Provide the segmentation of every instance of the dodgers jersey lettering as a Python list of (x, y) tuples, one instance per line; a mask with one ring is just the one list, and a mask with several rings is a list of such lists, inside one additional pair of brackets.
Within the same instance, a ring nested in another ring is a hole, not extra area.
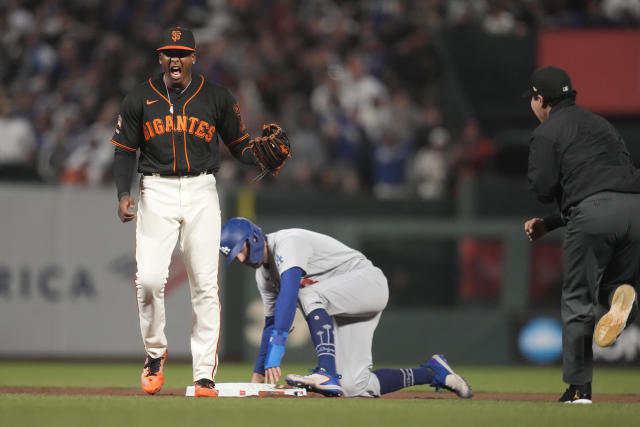
[(161, 74), (137, 86), (123, 101), (122, 112), (118, 119), (116, 129), (111, 142), (121, 149), (132, 152), (140, 150), (138, 169), (140, 173), (180, 174), (210, 171), (217, 171), (219, 167), (218, 141), (216, 135), (220, 137), (235, 157), (240, 157), (239, 151), (249, 139), (237, 104), (232, 94), (222, 86), (206, 81), (202, 75), (194, 76), (188, 86), (183, 90), (167, 90)]

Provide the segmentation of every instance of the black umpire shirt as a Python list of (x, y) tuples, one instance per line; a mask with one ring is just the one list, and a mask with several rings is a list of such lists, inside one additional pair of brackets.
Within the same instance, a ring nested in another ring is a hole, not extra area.
[(156, 173), (165, 176), (176, 176), (218, 171), (219, 166), (218, 134), (236, 158), (247, 164), (255, 164), (251, 150), (243, 151), (249, 140), (238, 106), (232, 94), (222, 86), (206, 81), (202, 75), (194, 76), (188, 87), (181, 91), (167, 89), (160, 74), (137, 86), (124, 100), (114, 135), (111, 141), (115, 146), (114, 174), (119, 197), (129, 192), (136, 152), (140, 150), (138, 173)]
[[(566, 99), (552, 107), (549, 118), (535, 129), (531, 137), (529, 154), (528, 179), (530, 188), (540, 201), (544, 203), (556, 202), (562, 214), (567, 214), (569, 209), (590, 195), (603, 191), (611, 191), (625, 193), (640, 193), (640, 171), (634, 167), (632, 160), (623, 140), (617, 131), (606, 119), (579, 106), (572, 99)], [(550, 230), (563, 224), (556, 221), (557, 215), (545, 219)]]

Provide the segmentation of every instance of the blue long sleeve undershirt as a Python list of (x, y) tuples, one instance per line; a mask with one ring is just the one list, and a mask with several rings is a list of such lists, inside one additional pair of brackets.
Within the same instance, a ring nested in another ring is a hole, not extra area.
[(264, 367), (269, 346), (269, 341), (274, 331), (280, 334), (289, 331), (294, 320), (298, 294), (301, 279), (304, 271), (298, 267), (292, 267), (281, 274), (281, 281), (280, 290), (276, 299), (274, 315), (265, 317), (265, 325), (263, 329), (260, 350), (254, 368), (254, 373), (265, 374), (265, 369)]
[(265, 325), (263, 329), (260, 348), (259, 352), (254, 368), (254, 372), (260, 374), (264, 375), (265, 371), (264, 365), (265, 363), (267, 352), (269, 340), (272, 333), (274, 321), (274, 316), (265, 316)]
[(303, 272), (301, 268), (297, 267), (293, 267), (282, 273), (281, 278), (280, 290), (277, 297), (275, 305), (275, 312), (274, 329), (280, 332), (289, 332), (295, 316), (298, 293)]

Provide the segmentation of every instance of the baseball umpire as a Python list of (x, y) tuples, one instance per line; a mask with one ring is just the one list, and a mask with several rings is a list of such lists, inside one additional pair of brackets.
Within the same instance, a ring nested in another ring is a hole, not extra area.
[(286, 229), (265, 235), (257, 225), (244, 218), (232, 218), (222, 226), (220, 250), (230, 264), (234, 259), (256, 269), (256, 280), (263, 302), (266, 316), (261, 346), (252, 377), (252, 382), (277, 383), (281, 375), (281, 360), (284, 354), (287, 337), (298, 305), (304, 313), (317, 354), (317, 367), (308, 375), (288, 375), (285, 382), (326, 396), (373, 397), (414, 385), (427, 384), (452, 391), (462, 398), (471, 398), (471, 390), (467, 382), (450, 368), (443, 356), (435, 355), (426, 363), (415, 368), (371, 370), (373, 336), (388, 298), (387, 280), (381, 270), (375, 266), (361, 253), (328, 236), (303, 229)]
[[(218, 292), (218, 256), (211, 255), (211, 248), (219, 246), (221, 218), (215, 175), (219, 167), (218, 138), (222, 140), (234, 157), (246, 164), (258, 164), (264, 173), (276, 173), (289, 156), (290, 146), (285, 134), (277, 125), (266, 125), (262, 137), (251, 139), (244, 126), (239, 107), (231, 93), (222, 86), (206, 81), (202, 75), (192, 76), (192, 67), (196, 61), (196, 46), (193, 33), (186, 28), (174, 27), (164, 31), (158, 51), (158, 60), (163, 72), (137, 86), (124, 100), (112, 142), (115, 146), (114, 173), (118, 198), (118, 216), (123, 223), (136, 219), (136, 253), (137, 271), (135, 281), (141, 333), (147, 356), (141, 378), (142, 389), (149, 394), (158, 393), (164, 381), (163, 366), (167, 356), (167, 342), (165, 334), (164, 290), (172, 253), (178, 241), (189, 277), (193, 319), (191, 331), (191, 346), (196, 396), (216, 396), (214, 377), (217, 368), (220, 325), (220, 308)], [(135, 201), (130, 192), (134, 165), (138, 150), (140, 154), (137, 169), (141, 176), (138, 210), (134, 213)]]
[[(528, 177), (530, 188), (542, 203), (556, 202), (560, 210), (544, 218), (533, 218), (525, 222), (524, 230), (532, 242), (555, 228), (566, 226), (564, 246), (564, 278), (562, 288), (561, 311), (563, 326), (563, 380), (570, 386), (558, 401), (573, 403), (591, 403), (591, 389), (593, 365), (592, 341), (601, 346), (609, 346), (637, 314), (637, 294), (640, 278), (640, 170), (635, 168), (624, 142), (615, 128), (604, 118), (575, 104), (576, 92), (566, 71), (550, 65), (536, 70), (532, 75), (529, 89), (522, 95), (529, 98), (532, 111), (541, 123), (533, 132), (530, 142)], [(595, 325), (598, 304), (609, 310)]]

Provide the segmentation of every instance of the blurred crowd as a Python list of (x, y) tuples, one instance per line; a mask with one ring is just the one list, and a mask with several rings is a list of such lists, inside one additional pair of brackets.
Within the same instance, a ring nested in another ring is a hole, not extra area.
[(470, 25), (490, 34), (519, 36), (547, 27), (636, 26), (640, 23), (640, 0), (305, 0), (186, 0), (178, 1), (142, 0), (133, 2), (122, 0), (0, 0), (0, 50), (3, 59), (0, 70), (0, 180), (27, 181), (64, 185), (95, 186), (112, 184), (113, 145), (109, 143), (123, 96), (146, 77), (160, 72), (155, 49), (163, 29), (177, 24), (195, 30), (198, 60), (193, 71), (228, 87), (238, 99), (248, 130), (254, 135), (260, 134), (262, 123), (279, 122), (292, 139), (294, 156), (276, 179), (268, 178), (258, 183), (250, 182), (256, 172), (230, 159), (226, 149), (222, 149), (221, 185), (233, 186), (245, 183), (267, 187), (352, 193), (370, 193), (380, 198), (417, 197), (428, 199), (444, 198), (452, 189), (457, 175), (477, 170), (493, 154), (492, 144), (473, 115), (448, 119), (441, 104), (451, 93), (443, 93), (444, 68), (438, 34), (448, 29)]

